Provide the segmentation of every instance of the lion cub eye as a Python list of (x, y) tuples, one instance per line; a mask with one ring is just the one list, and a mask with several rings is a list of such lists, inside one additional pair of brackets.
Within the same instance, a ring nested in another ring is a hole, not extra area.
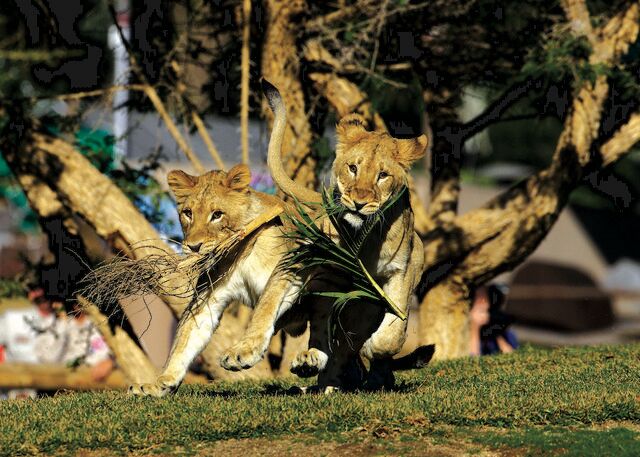
[(387, 172), (383, 171), (381, 171), (378, 176), (378, 180), (381, 180), (386, 178), (390, 175)]
[(223, 212), (218, 210), (211, 213), (210, 219), (212, 222), (218, 220), (223, 216)]
[(192, 216), (192, 212), (190, 209), (186, 208), (182, 210), (182, 215), (187, 219), (191, 220)]
[(350, 164), (348, 167), (351, 173), (356, 174), (357, 170), (357, 166), (353, 164)]

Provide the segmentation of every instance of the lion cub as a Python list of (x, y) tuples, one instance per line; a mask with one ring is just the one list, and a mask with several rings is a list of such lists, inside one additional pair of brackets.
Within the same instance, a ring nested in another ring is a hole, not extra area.
[[(332, 189), (334, 198), (343, 208), (340, 217), (356, 236), (366, 219), (380, 210), (388, 200), (408, 184), (408, 173), (411, 165), (425, 154), (428, 140), (425, 135), (412, 139), (396, 139), (384, 131), (367, 131), (362, 116), (350, 115), (342, 119), (337, 126), (337, 148), (332, 170)], [(380, 380), (373, 381), (388, 386), (392, 381), (390, 358), (399, 352), (406, 338), (407, 323), (393, 314), (376, 309), (364, 303), (356, 303), (344, 320), (344, 326), (350, 334), (338, 349), (329, 352), (325, 325), (320, 324), (315, 332), (313, 322), (311, 328), (310, 349), (298, 355), (292, 366), (292, 371), (301, 375), (319, 374), (320, 387), (345, 385), (354, 350), (371, 362), (373, 378), (380, 367)], [(418, 284), (423, 270), (424, 254), (422, 242), (414, 230), (413, 213), (408, 198), (400, 198), (386, 215), (381, 229), (370, 236), (361, 252), (367, 253), (361, 260), (389, 297), (406, 313), (411, 295)], [(286, 121), (286, 110), (279, 91), (263, 79), (263, 89), (274, 114), (273, 128), (268, 150), (268, 165), (275, 182), (284, 193), (302, 202), (321, 202), (320, 194), (293, 181), (286, 173), (282, 164), (281, 151)], [(223, 367), (233, 370), (243, 368), (248, 364), (239, 362), (242, 356), (230, 351), (222, 359)], [(296, 297), (300, 291), (300, 284), (307, 279), (298, 277), (286, 283), (286, 297)], [(267, 321), (249, 323), (252, 334), (270, 336), (270, 332), (263, 328)], [(290, 306), (290, 302), (264, 304), (266, 308), (278, 310), (279, 315)], [(323, 229), (335, 235), (335, 230), (325, 218)], [(267, 341), (258, 342), (252, 344), (266, 345)]]
[[(210, 340), (219, 323), (222, 313), (231, 302), (238, 301), (254, 307), (263, 293), (273, 300), (287, 302), (292, 299), (285, 295), (278, 283), (284, 280), (273, 271), (288, 248), (283, 239), (279, 219), (275, 218), (247, 237), (224, 259), (214, 267), (223, 273), (214, 285), (197, 296), (195, 304), (181, 317), (172, 349), (164, 370), (155, 383), (131, 385), (129, 392), (135, 395), (163, 396), (178, 388), (192, 362)], [(195, 254), (205, 255), (236, 233), (243, 230), (251, 221), (275, 206), (284, 206), (283, 201), (276, 197), (250, 189), (250, 169), (245, 165), (237, 165), (228, 171), (212, 171), (200, 176), (192, 176), (180, 170), (171, 171), (168, 175), (168, 183), (177, 200), (180, 220), (184, 234), (183, 246), (185, 251)], [(265, 351), (279, 315), (266, 314), (257, 306), (251, 319), (271, 329), (265, 342), (265, 335), (245, 335), (244, 344), (235, 345), (234, 350), (246, 357), (245, 364), (252, 365), (258, 362)]]

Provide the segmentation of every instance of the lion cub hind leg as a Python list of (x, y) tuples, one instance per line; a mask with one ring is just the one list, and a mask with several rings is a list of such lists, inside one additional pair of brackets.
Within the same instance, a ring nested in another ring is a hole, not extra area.
[(326, 368), (330, 352), (328, 338), (328, 320), (331, 303), (329, 300), (315, 296), (312, 300), (306, 299), (300, 305), (310, 309), (310, 331), (308, 349), (299, 353), (292, 362), (290, 368), (290, 372), (302, 378), (312, 377), (317, 375)]

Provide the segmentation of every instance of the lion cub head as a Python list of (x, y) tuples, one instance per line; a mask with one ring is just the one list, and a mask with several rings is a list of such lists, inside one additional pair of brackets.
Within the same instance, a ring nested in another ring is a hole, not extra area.
[(252, 202), (250, 186), (250, 169), (245, 165), (237, 165), (227, 172), (221, 171), (211, 171), (199, 176), (192, 176), (180, 170), (170, 171), (167, 176), (168, 184), (177, 200), (180, 221), (184, 235), (183, 248), (188, 252), (205, 254), (213, 250), (215, 246), (243, 228), (251, 220), (252, 214), (251, 208)]
[(342, 118), (337, 127), (337, 141), (336, 156), (333, 166), (333, 179), (339, 195), (339, 201), (348, 210), (344, 217), (354, 228), (359, 228), (367, 217), (377, 212), (389, 198), (407, 184), (409, 169), (414, 162), (425, 155), (428, 140), (425, 135), (411, 139), (400, 139), (394, 138), (384, 131), (367, 131), (364, 125), (364, 119), (359, 115), (353, 114)]

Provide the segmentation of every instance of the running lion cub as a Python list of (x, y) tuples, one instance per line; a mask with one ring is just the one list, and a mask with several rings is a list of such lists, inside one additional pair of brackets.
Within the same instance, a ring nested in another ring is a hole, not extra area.
[[(343, 207), (340, 218), (356, 235), (368, 217), (373, 215), (408, 184), (408, 172), (412, 164), (426, 153), (427, 139), (425, 135), (412, 139), (395, 139), (385, 131), (367, 131), (362, 116), (353, 114), (342, 118), (337, 127), (337, 148), (332, 170), (332, 190), (334, 199)], [(312, 322), (309, 350), (299, 354), (292, 366), (292, 372), (309, 376), (319, 373), (318, 383), (320, 387), (344, 385), (350, 358), (344, 355), (356, 348), (364, 358), (370, 361), (375, 384), (386, 386), (393, 382), (391, 358), (400, 351), (406, 337), (407, 322), (390, 313), (372, 309), (364, 303), (356, 303), (343, 323), (350, 335), (337, 351), (329, 351), (325, 326), (320, 325), (315, 333)], [(408, 198), (400, 198), (386, 216), (381, 229), (373, 233), (362, 250), (366, 255), (361, 260), (389, 297), (406, 314), (410, 298), (422, 275), (424, 256), (422, 242), (414, 230), (414, 218)], [(279, 90), (263, 79), (263, 89), (274, 114), (274, 123), (268, 150), (268, 165), (275, 182), (284, 193), (302, 202), (321, 202), (321, 195), (293, 181), (286, 173), (282, 164), (281, 151), (286, 121), (286, 111)], [(229, 350), (222, 358), (222, 366), (233, 371), (251, 366), (246, 359), (246, 355)], [(269, 341), (256, 341), (254, 336), (260, 334), (269, 339), (272, 333), (258, 322), (250, 322), (252, 333), (244, 346), (264, 347)], [(285, 296), (292, 299), (300, 293), (300, 284), (309, 278), (297, 278), (287, 284)], [(272, 315), (280, 315), (291, 303), (270, 303), (264, 307), (272, 309)], [(336, 231), (325, 218), (322, 230), (335, 236)]]
[[(275, 272), (278, 263), (289, 248), (282, 237), (281, 224), (279, 217), (275, 217), (255, 231), (248, 235), (214, 267), (220, 274), (211, 276), (219, 278), (212, 284), (203, 284), (195, 302), (181, 317), (172, 349), (164, 370), (155, 383), (131, 385), (129, 392), (135, 395), (163, 396), (177, 389), (194, 359), (210, 340), (219, 323), (222, 313), (231, 302), (238, 301), (254, 307), (260, 297), (290, 304), (292, 298), (283, 293), (284, 288), (279, 284), (285, 280)], [(245, 230), (250, 223), (265, 213), (278, 214), (284, 207), (285, 203), (277, 197), (256, 191), (249, 187), (251, 170), (245, 165), (237, 165), (228, 171), (211, 171), (200, 176), (192, 176), (180, 170), (171, 171), (167, 176), (168, 183), (176, 198), (184, 236), (183, 249), (190, 254), (205, 256), (234, 235)], [(272, 333), (278, 316), (265, 315), (257, 305), (251, 320), (271, 328)], [(268, 338), (263, 347), (255, 348), (255, 357), (247, 361), (253, 365), (258, 362), (267, 348)]]

